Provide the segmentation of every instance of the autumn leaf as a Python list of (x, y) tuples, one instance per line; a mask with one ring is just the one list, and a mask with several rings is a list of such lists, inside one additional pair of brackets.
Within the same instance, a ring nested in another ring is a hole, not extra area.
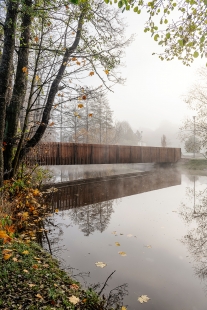
[(109, 75), (107, 74), (109, 74), (109, 70), (104, 70), (105, 74)]
[(4, 260), (8, 260), (12, 255), (13, 254), (5, 254), (3, 257)]
[(22, 252), (22, 254), (27, 255), (30, 253), (28, 252), (30, 251), (26, 250)]
[(48, 125), (50, 126), (54, 126), (55, 124), (56, 123), (52, 122)]
[(13, 234), (15, 232), (15, 228), (13, 224), (12, 226), (6, 225), (5, 228), (5, 230), (9, 233)]
[(15, 257), (14, 257), (11, 259), (15, 262), (18, 262), (18, 259)]
[(126, 310), (128, 309), (124, 306), (122, 306), (121, 310)]
[(76, 304), (81, 300), (77, 297), (73, 295), (70, 297), (69, 296), (69, 301), (73, 304), (75, 305)]
[(39, 81), (40, 79), (38, 75), (36, 75), (35, 78), (36, 81)]
[(22, 220), (27, 220), (29, 217), (29, 213), (27, 212), (23, 212), (22, 215)]
[(55, 209), (55, 213), (58, 213), (59, 211), (59, 209)]
[(149, 301), (151, 299), (146, 295), (141, 295), (138, 299), (139, 302), (141, 303), (145, 303)]
[(24, 268), (23, 272), (28, 273), (29, 273), (29, 271), (25, 269)]
[(36, 36), (34, 39), (36, 43), (39, 41), (39, 38)]
[(125, 252), (121, 251), (117, 253), (120, 254), (122, 256), (127, 256), (127, 254)]
[(94, 264), (98, 267), (104, 268), (107, 264), (106, 264), (102, 262), (98, 262)]
[(93, 116), (93, 113), (89, 113), (88, 116), (91, 117)]
[(82, 104), (78, 104), (78, 108), (83, 108), (85, 106)]
[(38, 294), (35, 296), (41, 299), (43, 299), (43, 297), (39, 294)]
[(133, 235), (132, 234), (128, 234), (127, 237), (132, 237)]
[(147, 245), (144, 247), (151, 248), (153, 247), (151, 245)]
[(82, 98), (84, 100), (86, 100), (87, 96), (86, 98), (86, 95), (83, 95)]
[(114, 231), (111, 233), (116, 235), (117, 233), (118, 232)]
[(92, 70), (89, 74), (89, 76), (93, 76), (94, 74), (94, 72)]
[(119, 242), (115, 242), (116, 247), (117, 246), (120, 246), (120, 243)]
[(0, 239), (3, 238), (1, 239), (5, 239), (9, 237), (7, 233), (4, 231), (0, 231)]
[(71, 61), (72, 60), (73, 61), (77, 61), (77, 58), (76, 57), (72, 57)]
[(34, 269), (38, 269), (38, 265), (36, 264), (35, 264), (31, 267)]
[(78, 65), (82, 64), (81, 63), (77, 61), (76, 64)]
[(70, 285), (70, 289), (77, 290), (79, 289), (79, 286), (76, 284), (74, 283)]
[(76, 112), (74, 112), (74, 116), (77, 117), (79, 114)]
[(35, 196), (39, 196), (40, 194), (39, 190), (38, 189), (34, 189), (33, 192), (34, 197)]
[(37, 285), (30, 283), (28, 285), (29, 287), (33, 287)]
[(23, 67), (22, 70), (24, 73), (28, 73), (28, 68), (27, 67)]

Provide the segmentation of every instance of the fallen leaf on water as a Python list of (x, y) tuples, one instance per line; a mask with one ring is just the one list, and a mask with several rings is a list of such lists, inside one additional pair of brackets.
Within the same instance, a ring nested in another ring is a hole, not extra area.
[(123, 235), (121, 232), (120, 235)]
[(115, 231), (113, 231), (112, 234), (117, 234), (117, 232)]
[(141, 295), (138, 299), (138, 300), (140, 303), (144, 303), (145, 301), (145, 303), (149, 301), (151, 299), (146, 295)]
[(132, 237), (133, 235), (132, 234), (128, 234), (127, 237)]
[(120, 254), (122, 256), (127, 256), (127, 254), (125, 252), (121, 251), (117, 253)]
[(144, 247), (151, 248), (153, 247), (151, 245), (147, 245)]
[(108, 264), (106, 264), (102, 262), (99, 262), (95, 263), (97, 267), (99, 267), (103, 268)]
[(120, 246), (120, 243), (119, 242), (115, 242), (116, 247), (117, 246)]
[(70, 297), (69, 296), (69, 301), (73, 304), (75, 305), (76, 304), (81, 300), (77, 297), (73, 295)]

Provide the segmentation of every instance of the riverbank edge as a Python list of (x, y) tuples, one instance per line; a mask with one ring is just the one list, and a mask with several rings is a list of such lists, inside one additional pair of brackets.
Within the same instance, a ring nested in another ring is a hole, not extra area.
[(182, 158), (182, 159), (178, 161), (175, 165), (176, 168), (182, 170), (191, 174), (198, 174), (199, 172), (199, 175), (207, 175), (207, 159), (192, 159)]
[[(22, 184), (20, 180), (5, 182), (4, 186), (0, 192), (0, 283), (0, 309), (7, 310), (18, 309), (41, 310), (39, 309), (52, 310), (56, 309), (63, 310), (67, 309), (76, 310), (102, 310), (107, 309), (114, 310), (107, 305), (107, 300), (89, 287), (85, 289), (65, 271), (61, 269), (60, 264), (57, 260), (38, 244), (36, 237), (36, 233), (40, 235), (44, 230), (41, 223), (49, 214), (50, 210), (50, 206), (45, 200), (48, 195), (35, 188), (29, 186), (33, 182), (26, 180)], [(120, 309), (126, 309), (124, 306)]]

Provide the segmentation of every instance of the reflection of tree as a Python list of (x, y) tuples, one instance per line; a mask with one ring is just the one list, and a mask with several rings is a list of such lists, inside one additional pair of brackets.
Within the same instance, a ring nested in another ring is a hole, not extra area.
[(183, 203), (180, 212), (180, 214), (186, 223), (190, 224), (194, 227), (189, 230), (187, 235), (184, 236), (183, 243), (186, 244), (190, 252), (193, 256), (195, 261), (195, 270), (196, 274), (199, 278), (204, 279), (207, 275), (207, 198), (206, 194), (207, 188), (205, 190), (197, 192), (195, 190), (195, 185), (193, 189), (187, 188), (187, 194), (191, 201), (193, 201), (193, 206), (191, 207)]
[(72, 220), (74, 223), (79, 225), (79, 227), (86, 237), (87, 236), (88, 236), (96, 230), (103, 232), (107, 227), (110, 221), (111, 214), (114, 212), (113, 209), (113, 200), (109, 200), (111, 201), (107, 201), (93, 204), (81, 207), (71, 209), (70, 216)]

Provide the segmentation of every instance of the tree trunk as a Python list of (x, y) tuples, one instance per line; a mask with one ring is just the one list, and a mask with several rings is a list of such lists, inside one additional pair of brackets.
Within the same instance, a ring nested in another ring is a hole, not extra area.
[(3, 151), (6, 146), (7, 145), (3, 145), (4, 139), (5, 120), (6, 116), (6, 108), (8, 104), (7, 100), (9, 99), (9, 85), (11, 77), (12, 71), (13, 58), (15, 43), (15, 36), (16, 24), (18, 12), (19, 1), (9, 1), (7, 8), (7, 12), (5, 21), (4, 30), (4, 45), (3, 52), (1, 60), (0, 69), (0, 187), (3, 183), (4, 173), (4, 164)]

